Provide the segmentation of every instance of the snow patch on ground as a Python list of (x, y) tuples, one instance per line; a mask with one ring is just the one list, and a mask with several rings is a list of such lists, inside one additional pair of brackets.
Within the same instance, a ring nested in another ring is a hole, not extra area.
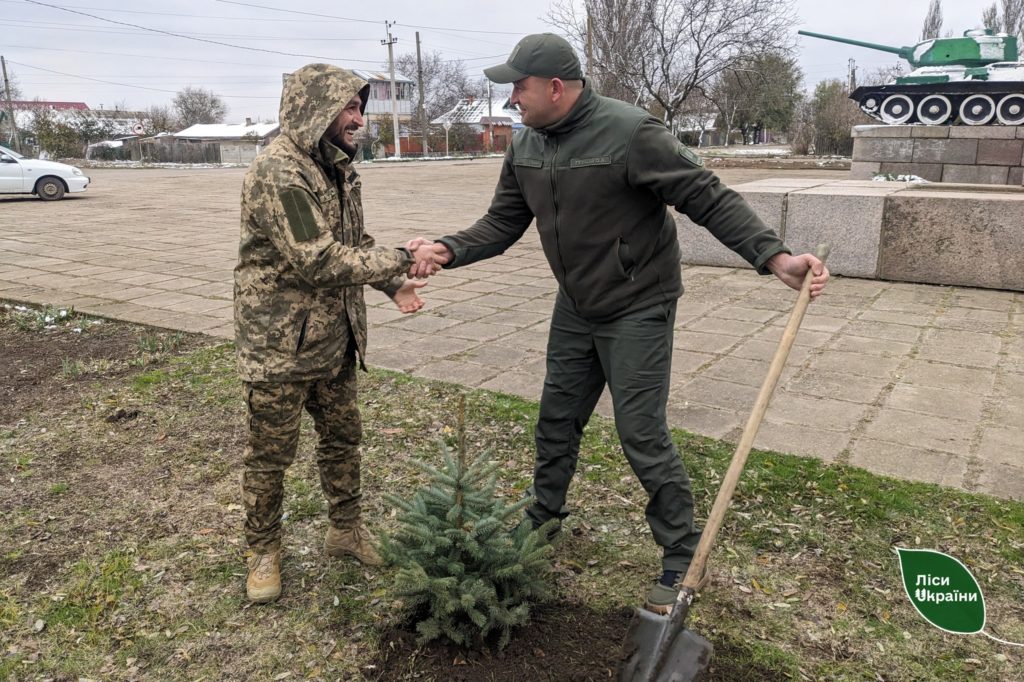
[(713, 156), (718, 157), (741, 156), (764, 156), (768, 157), (789, 156), (793, 153), (788, 147), (772, 146), (748, 145), (732, 145), (727, 147), (708, 147), (694, 148), (701, 156), (708, 157)]
[(872, 180), (878, 182), (897, 182), (920, 183), (929, 183), (930, 181), (915, 175), (909, 174), (893, 174), (877, 174), (873, 176)]
[(90, 160), (79, 163), (81, 167), (96, 168), (124, 168), (131, 169), (142, 168), (165, 169), (210, 169), (233, 168), (247, 168), (249, 164), (231, 163), (214, 164), (198, 163), (194, 164), (186, 163), (171, 163), (119, 160), (108, 161), (94, 160)]

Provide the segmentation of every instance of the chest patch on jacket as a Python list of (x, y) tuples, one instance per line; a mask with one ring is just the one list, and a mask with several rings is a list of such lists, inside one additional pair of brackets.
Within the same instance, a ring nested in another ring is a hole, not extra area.
[(523, 158), (515, 158), (513, 162), (515, 166), (520, 166), (534, 168), (539, 168), (543, 167), (543, 159)]
[(315, 215), (318, 208), (314, 206), (312, 197), (306, 191), (296, 188), (285, 188), (279, 194), (282, 203), (289, 228), (296, 242), (302, 242), (314, 239), (320, 234)]
[(677, 147), (678, 154), (696, 167), (702, 167), (704, 164), (703, 160), (695, 152), (680, 142)]
[(599, 156), (601, 157), (583, 158), (574, 158), (570, 160), (570, 167), (573, 168), (602, 165), (611, 165), (611, 156)]

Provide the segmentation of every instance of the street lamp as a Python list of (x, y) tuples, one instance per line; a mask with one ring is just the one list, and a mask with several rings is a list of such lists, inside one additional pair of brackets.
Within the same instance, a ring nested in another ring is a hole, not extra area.
[(445, 146), (446, 150), (446, 157), (450, 156), (449, 151), (449, 132), (452, 126), (451, 121), (446, 121), (442, 124), (445, 130), (446, 138)]

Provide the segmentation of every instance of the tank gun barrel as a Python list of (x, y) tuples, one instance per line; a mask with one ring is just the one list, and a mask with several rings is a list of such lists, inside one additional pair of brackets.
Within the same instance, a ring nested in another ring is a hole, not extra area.
[(798, 34), (821, 39), (854, 45), (870, 49), (896, 54), (916, 66), (913, 56), (914, 47), (895, 47), (827, 35), (803, 30), (799, 30)]

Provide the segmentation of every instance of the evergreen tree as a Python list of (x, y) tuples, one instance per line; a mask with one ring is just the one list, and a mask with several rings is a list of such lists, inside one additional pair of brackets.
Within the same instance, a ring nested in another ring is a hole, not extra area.
[(527, 498), (511, 503), (495, 496), (497, 464), (490, 462), (486, 451), (467, 464), (464, 439), (460, 434), (460, 447), (456, 458), (442, 442), (443, 463), (439, 468), (414, 459), (413, 464), (429, 476), (429, 483), (409, 499), (389, 494), (386, 498), (400, 509), (399, 528), (393, 536), (381, 539), (381, 555), (399, 568), (392, 590), (401, 597), (408, 608), (422, 644), (442, 636), (461, 646), (484, 647), (489, 636), (498, 634), (498, 649), (506, 647), (514, 628), (528, 623), (531, 605), (547, 597), (550, 590), (550, 546), (545, 540), (546, 526), (535, 531), (527, 521), (511, 529), (531, 500)]

